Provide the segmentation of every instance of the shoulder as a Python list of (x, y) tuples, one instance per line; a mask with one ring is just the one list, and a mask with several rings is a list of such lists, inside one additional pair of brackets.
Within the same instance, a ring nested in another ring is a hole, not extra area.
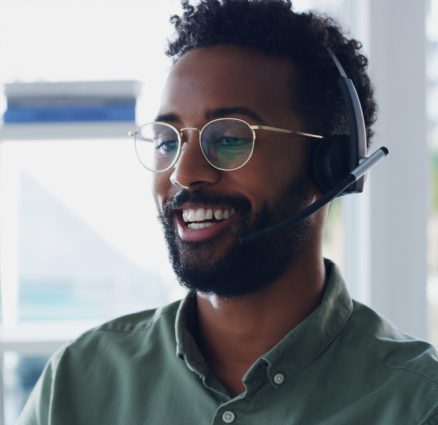
[(55, 362), (58, 363), (66, 357), (70, 359), (77, 357), (83, 359), (90, 356), (94, 356), (98, 353), (100, 361), (107, 356), (123, 356), (124, 352), (127, 356), (131, 356), (146, 350), (151, 346), (158, 348), (161, 342), (168, 341), (172, 346), (175, 339), (175, 318), (181, 301), (176, 301), (166, 306), (123, 316), (104, 323), (84, 333), (71, 343), (65, 345), (54, 357)]
[(431, 344), (403, 333), (387, 320), (371, 309), (355, 301), (353, 312), (342, 334), (342, 342), (359, 352), (363, 352), (363, 356), (393, 375), (398, 375), (429, 385), (438, 391), (438, 355), (436, 350)]
[(399, 418), (403, 416), (410, 417), (414, 423), (425, 425), (438, 425), (438, 357), (437, 352), (433, 346), (426, 342), (405, 334), (397, 329), (394, 325), (371, 309), (355, 301), (354, 307), (351, 315), (340, 335), (337, 353), (338, 361), (349, 374), (349, 391), (353, 392), (356, 385), (360, 393), (366, 388), (367, 398), (376, 400), (377, 405), (383, 404)]
[[(21, 423), (59, 423), (68, 424), (91, 423), (109, 423), (127, 405), (129, 397), (133, 394), (143, 394), (149, 382), (155, 382), (167, 372), (162, 363), (170, 363), (165, 359), (176, 358), (175, 321), (180, 301), (164, 307), (128, 315), (112, 320), (86, 332), (72, 342), (65, 345), (51, 357), (33, 391), (21, 417)], [(108, 400), (112, 400), (111, 407), (101, 408), (107, 405)]]
[(181, 300), (179, 300), (165, 306), (154, 309), (142, 311), (117, 318), (107, 322), (89, 331), (89, 333), (98, 333), (105, 332), (112, 333), (129, 334), (138, 332), (142, 332), (154, 326), (161, 326), (166, 323), (173, 323), (179, 307)]

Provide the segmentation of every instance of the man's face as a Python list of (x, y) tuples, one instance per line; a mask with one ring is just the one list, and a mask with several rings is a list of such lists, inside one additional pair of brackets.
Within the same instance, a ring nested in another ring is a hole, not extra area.
[[(165, 232), (174, 269), (182, 284), (194, 290), (230, 297), (248, 294), (266, 286), (284, 273), (299, 257), (309, 234), (309, 221), (302, 222), (291, 229), (244, 245), (238, 243), (239, 237), (286, 219), (310, 203), (313, 197), (312, 188), (308, 177), (309, 141), (294, 135), (257, 130), (254, 152), (250, 161), (240, 169), (228, 172), (216, 170), (204, 159), (199, 144), (199, 132), (185, 129), (183, 148), (179, 160), (171, 171), (154, 175), (154, 196)], [(294, 83), (294, 65), (289, 59), (271, 57), (250, 49), (228, 45), (220, 45), (192, 50), (179, 59), (171, 71), (164, 90), (159, 112), (159, 120), (168, 122), (178, 129), (190, 127), (202, 128), (211, 119), (223, 117), (240, 118), (254, 125), (267, 125), (289, 129), (304, 130), (291, 106)]]

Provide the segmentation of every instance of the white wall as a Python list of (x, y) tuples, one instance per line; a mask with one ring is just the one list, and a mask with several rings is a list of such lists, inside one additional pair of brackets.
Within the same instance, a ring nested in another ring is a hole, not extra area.
[(371, 63), (371, 73), (376, 89), (376, 94), (379, 107), (379, 118), (376, 129), (375, 146), (386, 144), (391, 152), (384, 165), (375, 169), (371, 177), (370, 208), (370, 304), (405, 331), (422, 338), (427, 338), (426, 284), (427, 278), (426, 251), (427, 188), (427, 161), (425, 97), (426, 78), (425, 67), (425, 0), (369, 0), (369, 51)]

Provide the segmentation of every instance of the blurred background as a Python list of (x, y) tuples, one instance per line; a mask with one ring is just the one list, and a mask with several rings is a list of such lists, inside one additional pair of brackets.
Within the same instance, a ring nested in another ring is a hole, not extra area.
[[(161, 305), (183, 296), (169, 266), (150, 191), (150, 177), (138, 162), (127, 132), (153, 117), (162, 85), (170, 64), (163, 52), (172, 30), (168, 16), (179, 11), (179, 0), (45, 0), (0, 0), (0, 425), (12, 425), (47, 359), (57, 348), (85, 330), (115, 316)], [(386, 144), (391, 154), (371, 172), (364, 195), (337, 200), (333, 205), (325, 238), (325, 255), (339, 263), (353, 297), (370, 305), (408, 333), (438, 345), (438, 0), (295, 0), (294, 5), (297, 10), (315, 9), (335, 17), (351, 35), (361, 40), (367, 55), (379, 105), (379, 118), (373, 148)]]

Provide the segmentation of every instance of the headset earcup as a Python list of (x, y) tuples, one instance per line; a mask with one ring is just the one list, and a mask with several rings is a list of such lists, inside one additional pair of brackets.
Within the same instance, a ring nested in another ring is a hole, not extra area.
[(349, 135), (335, 135), (326, 138), (318, 144), (313, 154), (312, 167), (311, 173), (314, 181), (321, 192), (325, 193), (329, 190), (344, 177), (347, 175), (350, 170), (348, 166), (350, 154), (349, 147)]

